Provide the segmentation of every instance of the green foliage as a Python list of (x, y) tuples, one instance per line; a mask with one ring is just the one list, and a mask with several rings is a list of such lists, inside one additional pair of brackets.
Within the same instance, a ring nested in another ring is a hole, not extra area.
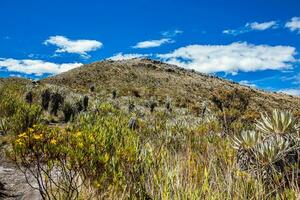
[[(35, 124), (39, 122), (42, 113), (41, 108), (37, 105), (33, 104), (32, 105), (27, 103), (20, 97), (18, 93), (15, 93), (15, 91), (10, 89), (4, 89), (2, 94), (0, 97), (0, 127), (4, 133), (9, 134), (7, 133), (17, 134), (25, 130), (29, 127), (31, 127)], [(30, 95), (32, 98), (32, 94), (30, 91), (31, 95)], [(31, 97), (31, 103), (33, 102)]]
[(245, 112), (248, 106), (249, 102), (249, 98), (248, 94), (237, 89), (233, 89), (235, 90), (218, 90), (212, 95), (211, 100), (213, 104), (216, 117), (218, 118), (221, 123), (223, 127), (224, 136), (225, 135), (231, 134), (233, 133), (232, 126), (236, 121), (238, 121)]
[(281, 111), (275, 109), (270, 117), (266, 115), (261, 115), (262, 120), (257, 122), (256, 127), (262, 132), (266, 134), (277, 134), (294, 133), (300, 130), (300, 128), (296, 120), (293, 116), (291, 112), (279, 112)]
[(262, 119), (256, 123), (257, 130), (253, 131), (244, 131), (237, 137), (233, 140), (234, 146), (238, 151), (238, 163), (241, 168), (250, 172), (253, 176), (262, 180), (267, 188), (275, 189), (273, 188), (289, 187), (295, 184), (297, 185), (299, 176), (298, 172), (300, 163), (299, 157), (300, 153), (299, 151), (300, 147), (297, 121), (291, 114), (290, 112), (281, 112), (277, 110), (274, 110), (271, 116), (262, 115)]

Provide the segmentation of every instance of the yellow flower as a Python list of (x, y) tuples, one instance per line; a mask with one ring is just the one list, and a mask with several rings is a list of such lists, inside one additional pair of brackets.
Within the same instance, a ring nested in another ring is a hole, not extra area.
[(22, 139), (18, 139), (14, 142), (19, 145), (23, 145), (24, 143), (23, 144)]
[(92, 136), (94, 135), (89, 135), (88, 139), (93, 142), (95, 141), (94, 137)]
[(83, 143), (81, 142), (77, 145), (81, 148), (83, 147)]
[(39, 140), (41, 139), (43, 135), (41, 134), (35, 134), (33, 137), (34, 139)]
[(18, 137), (23, 138), (24, 138), (28, 137), (26, 132), (23, 133), (19, 135), (18, 136)]
[(109, 159), (109, 156), (107, 152), (104, 156), (104, 160), (105, 164)]
[(28, 132), (33, 132), (35, 130), (31, 128), (27, 129), (30, 131)]
[(83, 134), (81, 132), (77, 132), (76, 135), (76, 137), (79, 137)]
[(55, 144), (53, 145), (57, 144), (57, 140), (53, 139), (51, 139), (50, 142), (50, 144)]

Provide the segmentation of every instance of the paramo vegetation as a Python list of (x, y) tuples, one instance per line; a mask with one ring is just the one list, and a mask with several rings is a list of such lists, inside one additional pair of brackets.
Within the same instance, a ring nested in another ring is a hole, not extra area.
[(162, 100), (156, 95), (145, 99), (133, 94), (128, 96), (120, 96), (117, 88), (107, 93), (96, 93), (97, 85), (90, 85), (87, 93), (82, 93), (66, 87), (42, 83), (2, 85), (0, 91), (0, 129), (1, 133), (0, 144), (3, 153), (26, 177), (29, 173), (34, 176), (37, 183), (36, 188), (43, 199), (198, 199), (299, 199), (299, 122), (297, 113), (281, 110), (254, 110), (249, 107), (248, 93), (240, 90), (216, 91), (211, 95), (210, 100), (194, 107), (181, 108), (174, 105), (170, 96)]

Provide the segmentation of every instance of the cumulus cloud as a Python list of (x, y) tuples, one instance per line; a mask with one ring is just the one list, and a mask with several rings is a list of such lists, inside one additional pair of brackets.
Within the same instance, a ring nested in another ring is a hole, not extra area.
[(286, 25), (284, 26), (292, 31), (298, 31), (299, 34), (300, 32), (300, 17), (293, 17), (292, 19), (285, 24)]
[(52, 36), (43, 43), (46, 45), (54, 45), (58, 47), (58, 49), (54, 52), (59, 53), (73, 53), (78, 54), (84, 57), (89, 57), (89, 55), (87, 53), (87, 52), (94, 51), (101, 48), (104, 45), (100, 42), (95, 40), (82, 40), (84, 39), (76, 40), (71, 40), (63, 36)]
[(263, 31), (272, 28), (276, 28), (278, 27), (278, 23), (275, 21), (271, 21), (267, 22), (258, 23), (260, 22), (258, 22), (246, 23), (245, 26), (241, 27), (237, 29), (232, 29), (224, 30), (223, 33), (226, 34), (237, 35), (252, 31)]
[(38, 60), (33, 60), (29, 59), (19, 60), (11, 58), (0, 58), (0, 68), (4, 68), (12, 72), (16, 72), (28, 74), (34, 74), (38, 76), (39, 76), (46, 73), (49, 74), (56, 74), (64, 72), (80, 66), (83, 64), (79, 63), (64, 63), (60, 64)]
[(292, 64), (297, 61), (294, 57), (296, 53), (296, 48), (289, 46), (280, 46), (258, 45), (249, 44), (245, 42), (239, 42), (226, 45), (191, 45), (177, 49), (172, 52), (165, 54), (158, 54), (157, 56), (164, 61), (173, 64), (181, 66), (185, 68), (194, 69), (200, 72), (208, 73), (221, 72), (236, 73), (240, 71), (246, 72), (271, 69), (269, 70), (279, 70), (292, 68)]
[(277, 92), (279, 92), (291, 95), (296, 96), (300, 96), (300, 89), (296, 89), (292, 88), (293, 89), (282, 89)]
[(248, 24), (246, 26), (251, 28), (253, 30), (257, 30), (261, 31), (276, 27), (277, 26), (277, 22), (275, 21), (268, 21), (270, 22), (265, 22), (261, 23), (255, 22)]
[(134, 46), (132, 47), (135, 48), (149, 48), (158, 47), (164, 44), (170, 43), (174, 43), (175, 41), (168, 38), (162, 38), (164, 39), (156, 40), (152, 40), (139, 42)]
[(113, 56), (108, 58), (108, 59), (113, 60), (126, 60), (136, 58), (148, 57), (150, 55), (148, 54), (128, 54), (118, 53)]

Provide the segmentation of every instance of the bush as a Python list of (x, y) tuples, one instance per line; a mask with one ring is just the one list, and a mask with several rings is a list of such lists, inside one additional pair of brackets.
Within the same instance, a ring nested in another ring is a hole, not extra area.
[[(14, 161), (20, 169), (27, 170), (35, 176), (39, 184), (39, 190), (43, 198), (52, 198), (52, 195), (58, 195), (67, 199), (77, 199), (81, 188), (86, 184), (89, 184), (97, 194), (102, 193), (107, 195), (120, 194), (126, 186), (129, 195), (128, 199), (140, 197), (141, 193), (139, 187), (140, 181), (140, 177), (138, 165), (139, 153), (139, 139), (137, 133), (127, 127), (129, 118), (125, 115), (113, 109), (110, 115), (103, 114), (101, 115), (84, 115), (80, 116), (76, 126), (71, 127), (67, 130), (52, 129), (36, 126), (17, 136), (14, 140), (11, 155)], [(58, 177), (55, 176), (55, 170), (59, 170), (63, 173)], [(105, 107), (99, 108), (104, 109)]]
[(218, 90), (212, 95), (211, 99), (216, 116), (219, 120), (223, 127), (223, 135), (233, 134), (232, 125), (242, 117), (246, 110), (248, 106), (249, 102), (249, 98), (248, 94), (240, 90), (236, 89), (227, 91), (222, 90)]
[(41, 108), (37, 105), (34, 104), (30, 105), (27, 103), (21, 98), (11, 90), (6, 90), (0, 97), (0, 111), (1, 109), (0, 116), (1, 121), (0, 124), (0, 128), (3, 130), (0, 130), (6, 134), (10, 133), (13, 134), (17, 134), (25, 130), (29, 127), (31, 127), (35, 124), (38, 123), (41, 117), (42, 111), (41, 113)]

